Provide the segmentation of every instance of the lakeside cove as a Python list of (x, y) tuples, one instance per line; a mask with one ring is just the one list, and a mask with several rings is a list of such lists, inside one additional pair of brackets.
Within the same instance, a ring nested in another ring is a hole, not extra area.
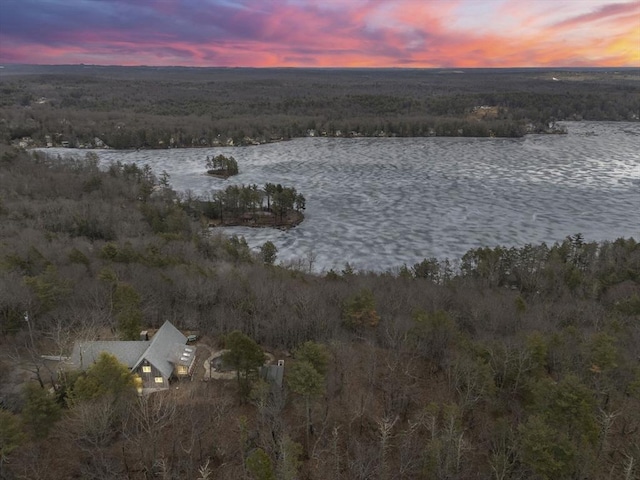
[[(569, 235), (580, 231), (588, 241), (619, 237), (638, 237), (639, 213), (628, 206), (639, 204), (640, 155), (637, 150), (640, 127), (639, 122), (563, 122), (567, 135), (531, 135), (517, 139), (485, 138), (307, 138), (249, 148), (180, 149), (145, 151), (95, 150), (104, 168), (116, 161), (150, 165), (154, 172), (168, 171), (172, 189), (211, 200), (230, 183), (261, 186), (273, 180), (297, 187), (307, 198), (304, 222), (286, 232), (271, 228), (252, 228), (239, 222), (234, 226), (218, 225), (223, 234), (244, 236), (251, 249), (272, 241), (278, 249), (278, 256), (283, 262), (303, 257), (312, 249), (318, 270), (340, 268), (346, 261), (360, 269), (380, 271), (419, 261), (426, 257), (458, 258), (470, 249), (484, 246), (533, 244), (559, 241)], [(242, 169), (238, 175), (226, 181), (206, 175), (202, 165), (205, 155), (234, 155)], [(51, 154), (74, 154), (70, 149), (47, 149)], [(214, 210), (208, 218), (218, 217)]]

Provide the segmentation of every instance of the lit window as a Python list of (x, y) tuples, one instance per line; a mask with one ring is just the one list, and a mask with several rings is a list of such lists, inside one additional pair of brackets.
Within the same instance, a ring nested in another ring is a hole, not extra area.
[(145, 373), (151, 373), (151, 366), (149, 365), (144, 365), (146, 366), (142, 366), (142, 372)]
[(178, 366), (177, 369), (177, 374), (180, 375), (187, 375), (188, 373), (188, 368), (185, 366)]
[(163, 377), (155, 377), (155, 383), (163, 383)]

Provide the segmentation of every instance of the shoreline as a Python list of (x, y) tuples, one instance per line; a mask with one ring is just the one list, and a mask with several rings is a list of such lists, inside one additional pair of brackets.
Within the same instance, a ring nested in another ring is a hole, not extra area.
[(237, 174), (217, 173), (220, 171), (216, 171), (210, 170), (206, 172), (206, 175), (225, 180), (233, 176), (237, 175)]
[[(306, 138), (334, 138), (339, 139), (378, 138), (475, 138), (479, 139), (486, 138), (498, 138), (502, 139), (517, 138), (524, 138), (529, 135), (559, 135), (567, 134), (567, 129), (556, 128), (539, 131), (529, 131), (519, 135), (466, 135), (462, 134), (456, 135), (439, 135), (435, 134), (417, 135), (405, 135), (389, 134), (382, 132), (371, 135), (351, 131), (347, 134), (328, 134), (304, 135), (285, 138), (278, 138), (266, 140), (258, 140), (246, 137), (243, 142), (236, 144), (232, 142), (222, 142), (210, 145), (195, 144), (187, 146), (169, 146), (165, 145), (138, 147), (116, 148), (108, 146), (95, 146), (85, 145), (73, 146), (53, 145), (49, 146), (32, 143), (32, 139), (27, 140), (23, 139), (17, 144), (13, 145), (17, 147), (31, 149), (65, 148), (71, 150), (106, 150), (129, 151), (152, 150), (196, 149), (227, 148), (241, 148), (265, 145)], [(233, 175), (225, 175), (210, 174), (209, 175), (224, 179)], [(24, 142), (28, 143), (22, 146)]]
[[(263, 216), (265, 215), (257, 215), (250, 217), (234, 217), (233, 219), (221, 221), (218, 219), (213, 219), (208, 217), (204, 217), (207, 224), (208, 228), (240, 227), (259, 228), (271, 228), (286, 231), (296, 227), (304, 221), (305, 217), (301, 212), (293, 211), (287, 214), (282, 221), (273, 221), (275, 215)], [(267, 212), (258, 212), (262, 214)]]

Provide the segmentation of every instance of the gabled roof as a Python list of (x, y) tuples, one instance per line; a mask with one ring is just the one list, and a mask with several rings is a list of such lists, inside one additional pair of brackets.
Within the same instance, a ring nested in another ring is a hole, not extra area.
[(97, 361), (101, 353), (105, 352), (113, 355), (122, 363), (127, 365), (132, 371), (137, 369), (144, 361), (152, 365), (167, 379), (171, 377), (175, 365), (191, 366), (195, 358), (195, 347), (187, 345), (187, 338), (167, 320), (155, 334), (150, 341), (102, 341), (76, 342), (70, 359), (72, 365), (76, 368), (84, 370)]
[[(175, 356), (177, 351), (186, 347), (187, 338), (167, 320), (153, 337), (148, 347), (139, 357), (136, 363), (130, 368), (135, 369), (146, 360), (158, 370), (160, 371), (165, 378), (169, 378), (173, 371), (173, 367), (172, 362), (177, 363)], [(144, 342), (135, 342), (139, 344)]]
[(121, 363), (126, 364), (129, 368), (133, 368), (143, 354), (149, 347), (152, 342), (148, 341), (88, 341), (86, 342), (77, 342), (74, 346), (70, 359), (73, 366), (82, 370), (86, 369), (98, 360), (101, 353), (105, 352), (114, 355)]

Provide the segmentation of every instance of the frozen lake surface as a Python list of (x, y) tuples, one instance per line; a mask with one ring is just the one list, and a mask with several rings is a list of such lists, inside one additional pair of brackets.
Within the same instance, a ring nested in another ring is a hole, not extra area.
[[(582, 233), (587, 241), (610, 240), (620, 237), (640, 238), (640, 123), (581, 122), (565, 124), (569, 135), (532, 135), (519, 139), (437, 138), (306, 138), (254, 147), (128, 151), (97, 150), (102, 165), (117, 161), (150, 165), (156, 174), (166, 169), (173, 189), (205, 195), (231, 184), (276, 183), (294, 187), (307, 198), (306, 219), (300, 226), (288, 231), (242, 227), (226, 228), (225, 233), (243, 235), (251, 247), (257, 248), (269, 239), (278, 247), (278, 261), (315, 256), (315, 271), (342, 268), (347, 261), (356, 269), (381, 271), (415, 263), (427, 257), (456, 259), (472, 248), (483, 246), (515, 246), (560, 241), (568, 235)], [(226, 181), (205, 175), (205, 157), (220, 154), (235, 156), (241, 173)]]

